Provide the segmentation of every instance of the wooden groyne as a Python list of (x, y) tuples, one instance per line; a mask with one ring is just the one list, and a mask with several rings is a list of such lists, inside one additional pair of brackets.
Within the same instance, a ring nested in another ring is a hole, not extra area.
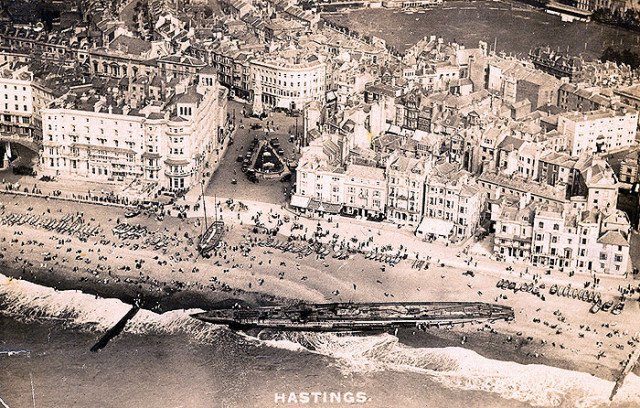
[(140, 309), (140, 306), (135, 305), (112, 327), (105, 333), (91, 349), (92, 352), (96, 352), (100, 350), (106, 346), (110, 340), (120, 334), (126, 325), (128, 321), (132, 319), (137, 313)]

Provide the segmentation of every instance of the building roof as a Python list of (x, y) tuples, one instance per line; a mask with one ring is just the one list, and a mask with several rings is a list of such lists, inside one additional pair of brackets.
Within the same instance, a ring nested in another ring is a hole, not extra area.
[(618, 111), (611, 109), (607, 109), (605, 110), (600, 110), (585, 112), (575, 112), (565, 113), (560, 115), (568, 120), (576, 122), (582, 122), (595, 120), (609, 118), (626, 115), (627, 113), (631, 114), (636, 113), (635, 111), (627, 112)]
[(504, 175), (489, 172), (485, 172), (479, 177), (479, 181), (489, 183), (497, 186), (509, 188), (524, 193), (530, 193), (533, 195), (559, 202), (564, 202), (565, 196), (565, 191), (559, 185), (555, 187), (545, 184), (531, 181), (517, 176), (513, 176), (509, 177)]
[(198, 104), (203, 99), (203, 95), (196, 91), (195, 87), (189, 87), (184, 93), (177, 95), (176, 94), (175, 103), (180, 104)]
[(498, 148), (502, 150), (511, 151), (517, 150), (521, 147), (524, 142), (524, 140), (508, 135), (498, 144)]
[(150, 51), (152, 47), (151, 43), (142, 39), (137, 37), (133, 37), (125, 35), (120, 35), (113, 40), (109, 45), (110, 50), (115, 50), (123, 52), (127, 54), (137, 55), (141, 55)]
[(598, 243), (609, 245), (625, 246), (629, 246), (629, 242), (621, 232), (616, 230), (608, 231), (598, 239)]
[(352, 164), (347, 167), (345, 174), (349, 177), (365, 179), (384, 181), (384, 169), (368, 166), (359, 165), (355, 164)]
[(539, 158), (540, 162), (550, 163), (551, 164), (557, 165), (561, 167), (572, 168), (576, 165), (577, 159), (570, 156), (568, 154), (556, 152), (550, 152)]

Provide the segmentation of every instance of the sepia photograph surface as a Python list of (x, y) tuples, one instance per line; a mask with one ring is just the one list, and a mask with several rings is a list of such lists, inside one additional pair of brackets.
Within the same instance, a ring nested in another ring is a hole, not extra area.
[(452, 407), (640, 407), (640, 130), (640, 0), (1, 0), (0, 5), (0, 408), (91, 408)]

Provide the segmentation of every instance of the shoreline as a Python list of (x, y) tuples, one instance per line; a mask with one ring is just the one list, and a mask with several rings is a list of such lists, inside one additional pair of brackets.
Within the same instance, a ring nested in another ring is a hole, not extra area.
[[(295, 302), (300, 300), (282, 298), (272, 295), (235, 289), (230, 292), (206, 292), (194, 290), (188, 290), (162, 297), (158, 303), (159, 296), (144, 287), (134, 287), (117, 283), (104, 284), (90, 281), (77, 282), (68, 277), (63, 271), (56, 270), (52, 272), (40, 269), (36, 272), (22, 272), (8, 266), (0, 259), (0, 269), (5, 276), (52, 288), (58, 291), (75, 290), (98, 297), (118, 299), (127, 304), (133, 305), (139, 293), (143, 293), (142, 308), (161, 314), (174, 310), (189, 309), (208, 309), (239, 302), (255, 306), (269, 305)], [(471, 350), (488, 359), (515, 362), (521, 364), (540, 364), (580, 372), (578, 365), (569, 361), (543, 355), (545, 351), (551, 351), (546, 347), (514, 338), (512, 334), (500, 332), (487, 332), (482, 329), (483, 325), (478, 323), (448, 328), (430, 328), (425, 331), (405, 328), (398, 329), (395, 334), (401, 344), (414, 348), (436, 348), (459, 347)], [(383, 332), (363, 333), (357, 335), (375, 335)], [(465, 343), (461, 345), (461, 339), (464, 335)], [(385, 331), (392, 334), (393, 330)], [(538, 357), (532, 357), (537, 353)]]
[[(115, 406), (157, 407), (162, 406), (187, 406), (196, 408), (217, 406), (274, 407), (274, 392), (282, 393), (323, 390), (332, 391), (365, 391), (370, 399), (366, 407), (387, 408), (392, 400), (407, 408), (423, 408), (426, 400), (436, 405), (455, 407), (475, 406), (481, 401), (483, 406), (528, 407), (526, 403), (481, 390), (459, 390), (438, 384), (434, 379), (419, 373), (389, 371), (343, 375), (327, 355), (299, 353), (275, 347), (249, 345), (223, 334), (212, 344), (199, 344), (183, 334), (147, 336), (123, 333), (98, 354), (87, 351), (95, 339), (95, 334), (71, 332), (60, 328), (59, 322), (49, 321), (36, 325), (23, 323), (0, 316), (0, 324), (6, 331), (0, 331), (0, 343), (13, 348), (21, 346), (24, 353), (10, 357), (2, 356), (3, 366), (0, 378), (4, 387), (2, 399), (11, 406), (31, 406), (31, 378), (35, 386), (37, 406), (60, 406), (77, 407), (100, 406), (107, 400)], [(113, 387), (119, 390), (113, 395)], [(87, 387), (93, 391), (86, 394)]]
[[(70, 278), (70, 271), (59, 270), (64, 268), (57, 268), (52, 272), (46, 269), (34, 266), (32, 271), (20, 270), (7, 264), (4, 260), (0, 260), (0, 270), (2, 274), (10, 278), (24, 280), (35, 284), (52, 288), (58, 291), (73, 290), (100, 297), (118, 299), (127, 304), (132, 305), (140, 298), (140, 307), (160, 314), (173, 310), (198, 308), (203, 309), (221, 307), (232, 301), (254, 306), (268, 306), (293, 300), (256, 292), (247, 292), (241, 289), (232, 289), (228, 292), (222, 291), (209, 292), (189, 290), (159, 294), (151, 290), (152, 284), (138, 284), (138, 286), (131, 284), (93, 282), (88, 280), (81, 281)], [(232, 295), (224, 295), (228, 293)]]
[[(633, 320), (637, 315), (637, 302), (631, 301), (621, 318), (589, 314), (586, 303), (554, 296), (544, 301), (530, 294), (502, 291), (494, 286), (500, 277), (524, 281), (533, 279), (532, 274), (517, 276), (517, 271), (505, 271), (503, 265), (474, 253), (481, 266), (468, 266), (460, 252), (463, 248), (418, 242), (386, 226), (347, 221), (305, 220), (288, 220), (275, 238), (283, 242), (293, 231), (292, 221), (304, 224), (311, 231), (322, 224), (330, 239), (333, 231), (342, 231), (341, 238), (348, 241), (351, 236), (370, 237), (375, 248), (393, 245), (401, 236), (406, 249), (419, 251), (421, 260), (430, 253), (448, 258), (452, 264), (443, 268), (434, 264), (428, 269), (413, 270), (411, 258), (393, 266), (366, 259), (360, 254), (343, 261), (328, 257), (321, 259), (316, 255), (305, 257), (258, 245), (267, 238), (265, 234), (253, 234), (251, 219), (258, 209), (266, 219), (267, 225), (282, 221), (270, 208), (249, 203), (250, 211), (236, 212), (224, 208), (226, 231), (223, 251), (209, 260), (194, 256), (192, 239), (200, 228), (199, 218), (177, 219), (169, 217), (163, 222), (142, 216), (130, 221), (149, 230), (147, 238), (120, 240), (109, 231), (123, 215), (120, 208), (107, 212), (104, 208), (87, 204), (74, 207), (74, 211), (82, 210), (89, 226), (98, 225), (102, 231), (86, 241), (30, 225), (0, 225), (4, 237), (1, 242), (0, 266), (8, 269), (6, 274), (60, 290), (73, 289), (108, 298), (118, 298), (131, 305), (142, 290), (146, 301), (142, 307), (157, 312), (192, 308), (209, 309), (224, 301), (229, 303), (238, 301), (256, 305), (302, 301), (312, 303), (390, 301), (478, 301), (510, 305), (516, 314), (515, 322), (497, 322), (488, 327), (493, 333), (480, 331), (484, 326), (477, 325), (426, 334), (400, 329), (398, 336), (402, 343), (414, 347), (459, 347), (463, 336), (468, 337), (464, 346), (487, 357), (530, 364), (543, 364), (590, 373), (609, 380), (617, 373), (619, 362), (629, 351), (613, 347), (634, 334)], [(66, 214), (49, 201), (32, 199), (26, 204), (24, 197), (15, 197), (5, 202), (5, 215), (17, 213), (60, 218)], [(620, 333), (608, 341), (599, 323), (614, 320)], [(585, 277), (541, 277), (544, 283), (568, 281), (578, 286)], [(603, 341), (608, 358), (596, 359), (594, 341)], [(152, 243), (160, 235), (170, 240), (169, 246), (162, 250), (154, 250)], [(585, 324), (594, 328), (581, 338), (577, 335)], [(462, 273), (466, 268), (476, 270), (475, 278)], [(611, 280), (606, 286), (617, 285), (619, 280)], [(303, 241), (293, 240), (296, 246)]]

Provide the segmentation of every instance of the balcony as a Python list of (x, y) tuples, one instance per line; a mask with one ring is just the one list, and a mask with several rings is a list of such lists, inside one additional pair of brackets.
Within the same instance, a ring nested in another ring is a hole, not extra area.
[(174, 170), (170, 167), (166, 167), (164, 171), (165, 175), (169, 177), (186, 177), (191, 175), (191, 171), (189, 170)]
[(152, 165), (146, 164), (144, 164), (144, 168), (147, 170), (156, 170), (156, 171), (161, 169), (161, 167), (158, 163)]

